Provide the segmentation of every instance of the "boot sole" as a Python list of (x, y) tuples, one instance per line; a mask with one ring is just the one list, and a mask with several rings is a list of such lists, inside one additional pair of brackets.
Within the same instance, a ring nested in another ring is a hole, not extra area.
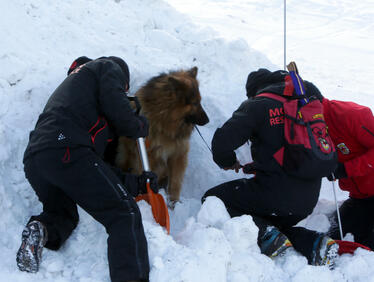
[(43, 245), (41, 241), (41, 237), (42, 235), (39, 228), (35, 229), (30, 229), (22, 233), (22, 243), (17, 253), (16, 260), (19, 270), (27, 272), (34, 273), (38, 272), (41, 258)]
[(332, 242), (331, 244), (327, 246), (326, 254), (325, 258), (323, 262), (323, 265), (327, 265), (331, 271), (332, 270), (335, 268), (335, 263), (338, 256), (339, 245), (335, 242)]
[(272, 253), (270, 257), (273, 258), (277, 257), (281, 257), (285, 255), (286, 251), (287, 250), (292, 247), (292, 243), (287, 239), (276, 251)]

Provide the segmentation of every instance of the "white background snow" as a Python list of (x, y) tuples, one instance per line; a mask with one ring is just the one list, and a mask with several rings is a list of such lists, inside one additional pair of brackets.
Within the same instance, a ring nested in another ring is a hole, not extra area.
[[(209, 143), (216, 128), (222, 125), (245, 98), (244, 86), (248, 73), (262, 67), (274, 70), (283, 69), (283, 0), (116, 0), (73, 0), (60, 1), (46, 0), (0, 0), (0, 249), (0, 281), (77, 281), (82, 282), (109, 281), (106, 253), (106, 234), (103, 227), (82, 210), (80, 224), (59, 252), (45, 250), (41, 268), (38, 274), (20, 273), (16, 267), (15, 255), (20, 243), (21, 232), (29, 217), (40, 212), (41, 206), (23, 174), (22, 156), (32, 129), (49, 96), (66, 75), (67, 68), (76, 57), (84, 55), (94, 58), (105, 55), (115, 55), (124, 58), (130, 66), (132, 92), (152, 76), (165, 71), (198, 66), (201, 92), (204, 106), (212, 121), (200, 130)], [(153, 220), (149, 206), (143, 202), (139, 203), (149, 246), (151, 270), (150, 281), (216, 281), (374, 281), (374, 254), (360, 249), (353, 255), (340, 256), (335, 271), (307, 265), (306, 259), (294, 252), (274, 261), (260, 254), (256, 243), (257, 229), (249, 215), (230, 219), (222, 203), (217, 198), (211, 198), (201, 207), (200, 198), (206, 190), (222, 182), (244, 176), (220, 170), (213, 162), (210, 153), (196, 131), (192, 136), (188, 167), (183, 185), (182, 200), (171, 212), (171, 234), (167, 235)], [(287, 4), (287, 61), (296, 60), (302, 77), (315, 83), (327, 98), (353, 101), (367, 105), (373, 110), (374, 70), (374, 2), (370, 0), (305, 0), (301, 1), (289, 0)], [(326, 231), (329, 226), (326, 214), (335, 210), (331, 183), (324, 180), (319, 201), (312, 215), (299, 224), (315, 230)], [(239, 158), (244, 163), (250, 161), (248, 146), (244, 145), (239, 151)], [(338, 197), (340, 202), (347, 198), (347, 194), (340, 191)]]

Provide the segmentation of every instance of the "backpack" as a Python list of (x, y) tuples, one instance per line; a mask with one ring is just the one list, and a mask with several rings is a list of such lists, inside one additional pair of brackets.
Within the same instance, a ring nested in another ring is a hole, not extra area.
[[(287, 83), (292, 83), (298, 95), (288, 96), (270, 93), (263, 93), (256, 96), (259, 97), (267, 97), (279, 101), (283, 103), (284, 117), (284, 146), (277, 151), (273, 156), (278, 163), (284, 170), (287, 173), (296, 177), (306, 179), (312, 179), (321, 178), (329, 175), (335, 170), (337, 163), (337, 154), (331, 138), (328, 133), (328, 129), (324, 120), (322, 103), (315, 97), (306, 98), (301, 79), (296, 72), (290, 72), (290, 76), (285, 79), (286, 83), (286, 87), (291, 87)], [(296, 86), (291, 74), (296, 74), (298, 80)], [(300, 84), (302, 87), (301, 91), (297, 91)]]

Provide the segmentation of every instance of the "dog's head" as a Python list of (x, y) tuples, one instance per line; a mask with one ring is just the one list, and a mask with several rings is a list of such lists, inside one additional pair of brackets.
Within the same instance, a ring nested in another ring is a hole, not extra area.
[(183, 118), (185, 122), (191, 124), (204, 125), (208, 123), (209, 119), (201, 104), (201, 97), (197, 78), (198, 67), (194, 67), (189, 70), (185, 71), (173, 72), (168, 75), (168, 82), (171, 92), (175, 95), (176, 101), (175, 106), (178, 111), (183, 114)]

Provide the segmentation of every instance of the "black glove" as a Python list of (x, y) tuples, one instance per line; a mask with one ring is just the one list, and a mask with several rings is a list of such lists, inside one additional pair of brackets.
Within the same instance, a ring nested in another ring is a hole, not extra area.
[(245, 164), (242, 168), (243, 173), (248, 174), (256, 174), (256, 170), (254, 166), (254, 163), (252, 162), (250, 163)]
[(329, 181), (333, 181), (337, 179), (344, 178), (348, 177), (347, 176), (347, 175), (344, 164), (339, 162), (337, 167), (333, 173), (328, 176), (327, 177)]
[(138, 118), (140, 125), (140, 129), (137, 135), (139, 136), (137, 137), (144, 137), (148, 136), (149, 132), (149, 122), (145, 116), (139, 115)]
[(158, 178), (156, 174), (151, 171), (144, 171), (138, 178), (139, 192), (142, 194), (148, 193), (147, 192), (146, 184), (148, 179), (150, 180), (150, 187), (154, 193), (158, 193), (159, 189), (158, 184)]
[(225, 167), (222, 169), (227, 170), (235, 170), (236, 173), (238, 173), (241, 167), (240, 163), (237, 161), (230, 167)]

